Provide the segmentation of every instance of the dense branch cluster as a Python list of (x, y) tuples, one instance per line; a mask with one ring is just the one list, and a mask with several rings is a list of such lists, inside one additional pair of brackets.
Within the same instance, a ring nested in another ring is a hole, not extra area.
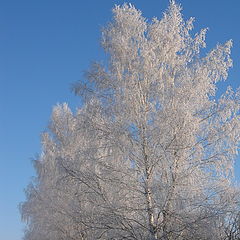
[(200, 51), (205, 45), (206, 28), (192, 37), (193, 19), (184, 22), (181, 12), (181, 8), (173, 0), (161, 20), (155, 18), (148, 22), (137, 9), (131, 5), (116, 6), (113, 10), (113, 21), (103, 30), (102, 45), (109, 57), (109, 62), (106, 67), (95, 62), (86, 74), (86, 80), (74, 84), (74, 91), (83, 100), (83, 106), (73, 113), (66, 104), (56, 106), (53, 111), (49, 131), (42, 136), (43, 153), (35, 161), (36, 177), (26, 190), (26, 200), (21, 206), (22, 217), (28, 224), (25, 235), (25, 240), (93, 240), (97, 239), (174, 240), (206, 239), (212, 240), (239, 239), (239, 196), (237, 187), (232, 183), (234, 160), (237, 153), (240, 137), (240, 91), (234, 92), (230, 87), (220, 98), (216, 98), (216, 83), (227, 78), (228, 69), (233, 65), (230, 56), (231, 41), (218, 46), (203, 57)]

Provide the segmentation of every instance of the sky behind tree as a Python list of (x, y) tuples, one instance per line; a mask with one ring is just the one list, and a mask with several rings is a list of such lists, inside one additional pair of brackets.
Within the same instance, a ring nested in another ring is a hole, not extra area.
[[(9, 0), (0, 2), (0, 78), (1, 83), (0, 94), (0, 106), (2, 114), (0, 119), (0, 161), (1, 165), (0, 184), (0, 239), (11, 240), (21, 239), (24, 225), (21, 223), (18, 208), (18, 203), (24, 200), (24, 190), (34, 173), (31, 160), (37, 154), (41, 153), (40, 134), (46, 130), (52, 109), (57, 103), (68, 102), (73, 110), (81, 104), (80, 99), (72, 94), (70, 90), (71, 84), (78, 80), (83, 78), (83, 71), (87, 69), (92, 60), (102, 61), (105, 57), (100, 45), (101, 29), (111, 18), (111, 8), (116, 4), (122, 4), (127, 1), (101, 0), (78, 1), (48, 0), (37, 1), (25, 0), (21, 1)], [(238, 25), (240, 18), (238, 13), (240, 6), (239, 0), (224, 1), (210, 0), (196, 1), (181, 0), (176, 1), (182, 5), (184, 18), (195, 17), (194, 33), (205, 27), (209, 28), (206, 41), (207, 47), (204, 52), (209, 50), (217, 44), (233, 39), (232, 57), (234, 62), (234, 67), (230, 70), (228, 81), (219, 85), (219, 92), (223, 92), (227, 85), (232, 85), (235, 90), (240, 84), (240, 30)], [(161, 18), (163, 11), (168, 7), (168, 0), (136, 0), (130, 2), (143, 12), (144, 16), (148, 18), (156, 17)], [(237, 179), (240, 179), (240, 170), (237, 169), (240, 164), (238, 164), (236, 170)]]

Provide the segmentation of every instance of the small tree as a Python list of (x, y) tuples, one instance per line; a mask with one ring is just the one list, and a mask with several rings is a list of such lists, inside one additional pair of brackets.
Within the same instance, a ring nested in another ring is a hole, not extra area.
[(233, 65), (230, 56), (231, 41), (219, 45), (204, 57), (200, 57), (200, 49), (205, 46), (205, 28), (193, 37), (189, 34), (193, 27), (193, 19), (184, 22), (181, 13), (181, 9), (173, 0), (161, 20), (154, 19), (148, 23), (132, 5), (117, 6), (113, 9), (114, 19), (103, 31), (102, 44), (109, 57), (109, 64), (105, 67), (95, 62), (86, 75), (86, 80), (76, 83), (73, 89), (82, 99), (84, 105), (74, 115), (65, 104), (54, 108), (49, 133), (43, 134), (43, 152), (40, 158), (36, 160), (37, 177), (35, 183), (28, 187), (26, 202), (21, 205), (22, 216), (29, 221), (25, 239), (138, 239), (226, 239), (226, 233), (231, 230), (227, 224), (231, 212), (237, 210), (237, 192), (232, 183), (233, 166), (239, 143), (240, 131), (239, 111), (240, 107), (240, 91), (235, 92), (230, 88), (220, 98), (216, 98), (217, 82), (227, 78), (227, 70)]

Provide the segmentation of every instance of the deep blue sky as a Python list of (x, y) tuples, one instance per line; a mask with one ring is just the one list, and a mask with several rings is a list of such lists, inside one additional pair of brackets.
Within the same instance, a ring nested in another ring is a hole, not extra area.
[[(69, 89), (72, 83), (82, 78), (82, 72), (87, 69), (91, 60), (101, 60), (104, 56), (99, 44), (100, 34), (100, 28), (106, 24), (111, 18), (111, 9), (114, 4), (121, 4), (128, 1), (114, 0), (90, 0), (86, 1), (80, 0), (0, 0), (0, 108), (1, 112), (0, 119), (0, 240), (21, 240), (23, 227), (18, 210), (18, 203), (24, 200), (24, 189), (34, 174), (31, 159), (41, 151), (40, 138), (40, 133), (46, 129), (53, 106), (57, 103), (67, 102), (74, 110), (80, 103), (79, 99), (72, 94)], [(214, 47), (217, 42), (222, 43), (229, 39), (233, 39), (234, 45), (232, 52), (232, 57), (234, 61), (234, 67), (231, 71), (227, 83), (221, 85), (221, 91), (226, 85), (230, 84), (235, 88), (240, 85), (240, 17), (239, 13), (240, 5), (240, 0), (177, 0), (182, 4), (184, 17), (188, 18), (193, 15), (196, 19), (194, 31), (205, 27), (209, 27), (207, 38), (208, 49)], [(168, 6), (168, 0), (133, 0), (132, 3), (138, 8), (142, 10), (144, 17), (162, 17), (162, 11)], [(240, 180), (240, 171), (236, 170), (237, 175)]]

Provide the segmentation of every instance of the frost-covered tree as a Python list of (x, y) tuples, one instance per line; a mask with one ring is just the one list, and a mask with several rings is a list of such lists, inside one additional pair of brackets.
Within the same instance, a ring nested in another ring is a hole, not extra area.
[(231, 40), (217, 47), (204, 56), (199, 52), (205, 45), (206, 28), (192, 37), (193, 19), (184, 22), (179, 5), (172, 0), (168, 9), (160, 20), (154, 18), (151, 22), (142, 17), (141, 13), (131, 5), (116, 6), (113, 10), (113, 21), (103, 30), (102, 43), (109, 60), (107, 67), (95, 62), (86, 74), (86, 80), (76, 83), (73, 88), (75, 93), (81, 97), (83, 105), (74, 115), (66, 104), (56, 106), (53, 111), (49, 132), (42, 136), (43, 153), (35, 162), (36, 177), (26, 190), (27, 199), (21, 206), (22, 216), (28, 223), (25, 240), (54, 240), (65, 239), (79, 240), (108, 239), (163, 240), (184, 239), (227, 239), (229, 233), (237, 228), (231, 225), (236, 216), (235, 212), (238, 208), (238, 191), (232, 182), (234, 161), (237, 153), (240, 136), (240, 91), (235, 92), (229, 87), (221, 97), (216, 98), (217, 82), (227, 79), (228, 69), (233, 65), (230, 56)]

